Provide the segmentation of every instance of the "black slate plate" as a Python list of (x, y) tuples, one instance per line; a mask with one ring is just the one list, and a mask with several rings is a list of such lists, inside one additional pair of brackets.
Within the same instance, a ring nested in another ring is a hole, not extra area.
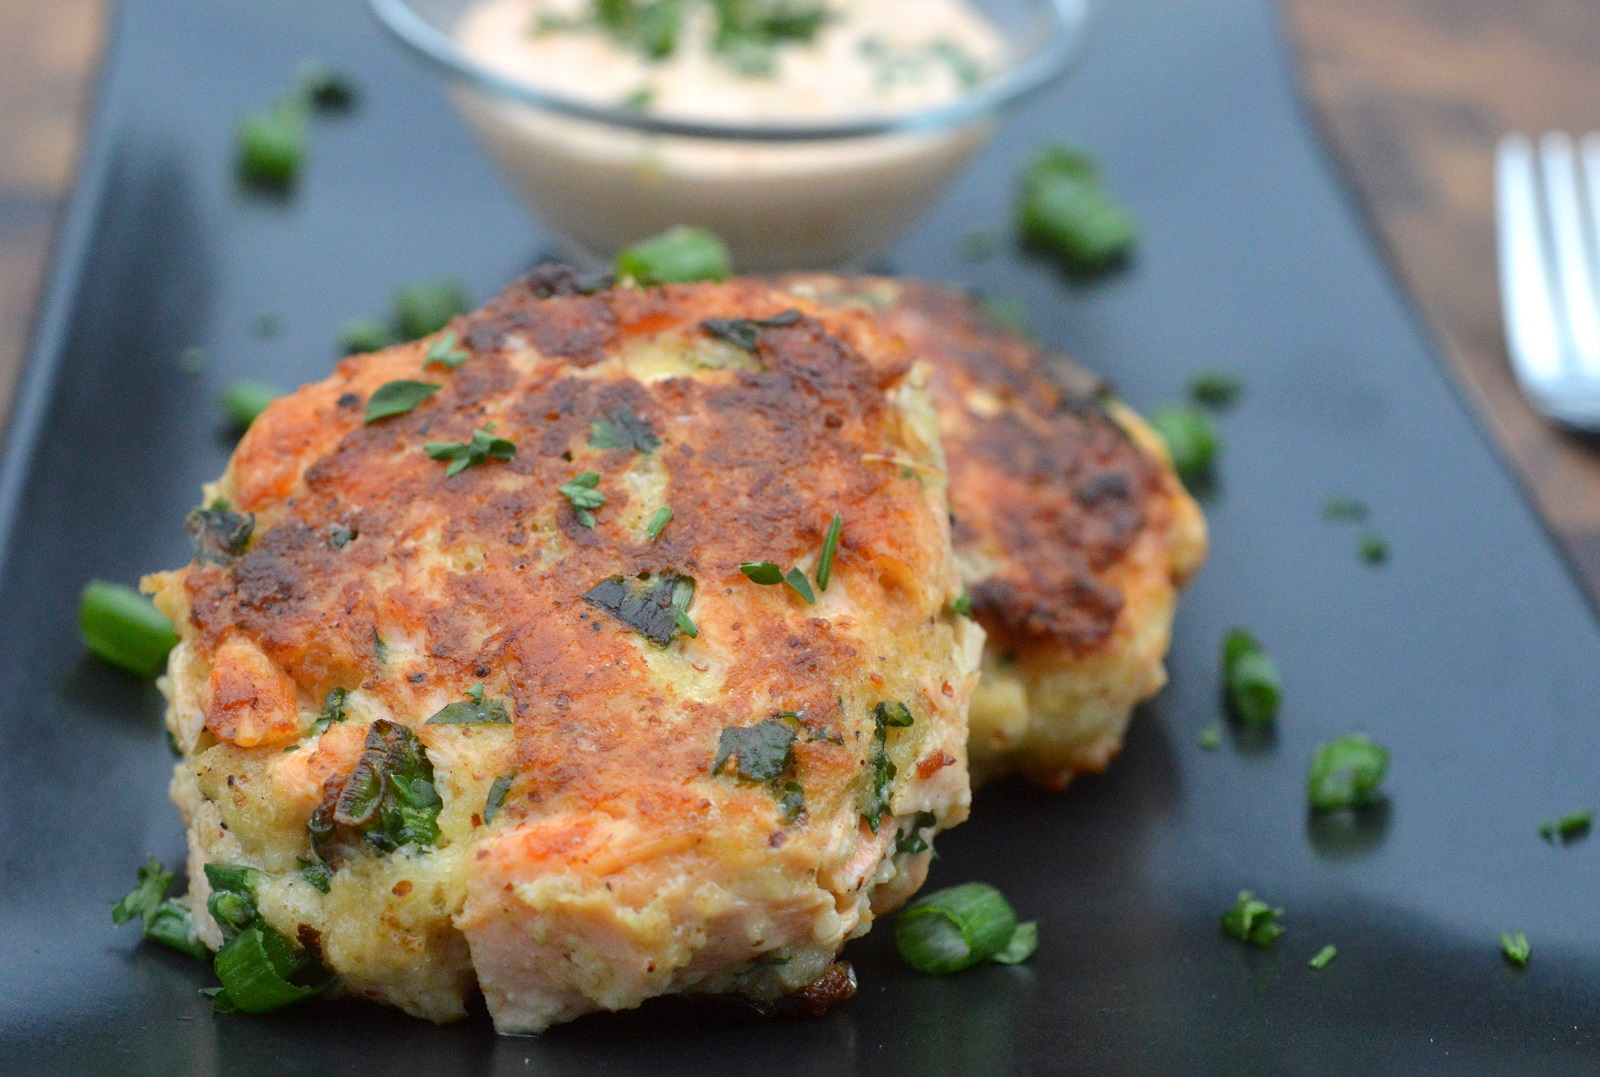
[[(200, 966), (112, 930), (106, 913), (146, 854), (182, 859), (155, 690), (84, 659), (73, 625), (78, 588), (91, 576), (125, 580), (188, 557), (179, 521), (228, 452), (213, 402), (221, 384), (243, 374), (290, 384), (324, 375), (345, 318), (382, 311), (396, 282), (454, 272), (484, 299), (547, 245), (475, 149), (431, 81), (386, 41), (354, 0), (126, 0), (0, 476), (0, 683), (3, 955), (0, 959), (0, 1069), (8, 1073), (266, 1074), (669, 1073), (1562, 1074), (1599, 1070), (1600, 936), (1595, 930), (1600, 841), (1555, 850), (1535, 835), (1540, 820), (1600, 799), (1600, 631), (1541, 529), (1449, 385), (1314, 148), (1266, 0), (1123, 0), (1106, 12), (1089, 61), (1075, 78), (1028, 108), (891, 261), (899, 271), (962, 280), (1028, 300), (1048, 341), (1076, 351), (1145, 408), (1176, 395), (1194, 369), (1220, 364), (1246, 376), (1248, 396), (1227, 418), (1222, 487), (1210, 505), (1216, 553), (1180, 612), (1169, 690), (1138, 719), (1122, 762), (1058, 799), (1010, 785), (982, 791), (973, 821), (942, 840), (934, 883), (987, 879), (1040, 921), (1041, 949), (1031, 965), (929, 981), (900, 966), (883, 931), (850, 948), (864, 987), (858, 999), (819, 1022), (770, 1022), (677, 1001), (586, 1020), (538, 1039), (497, 1039), (485, 1019), (439, 1029), (354, 1001), (259, 1019), (211, 1017)], [(955, 241), (967, 226), (1001, 222), (1012, 169), (1041, 137), (1063, 133), (1095, 147), (1148, 228), (1137, 265), (1116, 280), (1079, 288), (1022, 259), (961, 263)], [(231, 118), (279, 91), (308, 54), (349, 66), (367, 91), (358, 114), (318, 124), (303, 189), (285, 203), (242, 196), (230, 179)], [(1215, 648), (1230, 625), (1249, 625), (1277, 655), (1288, 689), (1277, 743), (1200, 751), (1193, 739), (1218, 716)], [(1314, 744), (1355, 728), (1392, 747), (1391, 809), (1357, 826), (1315, 825), (1304, 813), (1303, 770)], [(1289, 933), (1264, 953), (1221, 936), (1216, 917), (1245, 886), (1286, 907)], [(1334, 491), (1367, 498), (1394, 554), (1385, 568), (1358, 563), (1353, 532), (1322, 523), (1318, 506)], [(1502, 963), (1496, 933), (1526, 930), (1534, 958), (1522, 973)], [(193, 344), (213, 357), (204, 374), (185, 373), (177, 355)], [(283, 337), (254, 338), (253, 316), (282, 314)], [(1304, 963), (1326, 941), (1341, 954), (1320, 974)]]

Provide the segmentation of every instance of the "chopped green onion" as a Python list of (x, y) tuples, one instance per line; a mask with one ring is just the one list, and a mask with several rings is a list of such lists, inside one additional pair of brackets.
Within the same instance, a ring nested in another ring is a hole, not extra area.
[(296, 99), (287, 99), (245, 116), (238, 124), (236, 135), (239, 175), (244, 182), (253, 186), (283, 190), (293, 184), (302, 166), (307, 143), (307, 118), (305, 106)]
[(579, 474), (568, 482), (558, 487), (558, 492), (570, 502), (577, 521), (586, 528), (593, 529), (597, 523), (592, 510), (602, 507), (606, 502), (606, 496), (597, 489), (601, 477), (597, 472), (587, 471)]
[(992, 960), (998, 964), (1011, 965), (1023, 963), (1031, 957), (1037, 949), (1038, 943), (1037, 922), (1030, 921), (1018, 924), (1010, 940), (1004, 948), (993, 956)]
[(1389, 751), (1362, 734), (1351, 734), (1319, 746), (1311, 760), (1308, 772), (1308, 799), (1311, 807), (1319, 811), (1371, 806), (1379, 799), (1377, 789), (1386, 773), (1390, 759)]
[(1308, 962), (1308, 966), (1314, 970), (1321, 970), (1333, 961), (1337, 954), (1337, 949), (1334, 945), (1329, 944), (1320, 949)]
[(1083, 151), (1055, 143), (1037, 153), (1021, 177), (1016, 214), (1019, 231), (1027, 245), (1044, 252), (1071, 273), (1088, 274), (1108, 269), (1126, 258), (1137, 240), (1138, 226), (1131, 212), (1111, 195), (1093, 158)]
[(1222, 731), (1220, 725), (1212, 724), (1201, 731), (1196, 740), (1197, 746), (1206, 751), (1215, 751), (1220, 748), (1222, 741)]
[(1565, 844), (1587, 836), (1591, 829), (1595, 814), (1595, 809), (1584, 809), (1569, 813), (1557, 819), (1545, 822), (1539, 828), (1540, 836), (1548, 842)]
[(1388, 560), (1388, 545), (1381, 535), (1375, 532), (1367, 532), (1361, 536), (1358, 542), (1358, 554), (1363, 562), (1370, 565), (1379, 565)]
[(699, 633), (686, 613), (695, 593), (695, 580), (671, 571), (662, 573), (648, 588), (635, 589), (623, 576), (613, 576), (596, 585), (582, 595), (584, 601), (608, 613), (658, 646), (668, 646), (676, 631), (695, 638)]
[(407, 285), (397, 292), (394, 299), (394, 326), (402, 340), (414, 340), (431, 335), (445, 328), (453, 317), (466, 313), (471, 308), (468, 296), (460, 284), (449, 278)]
[(305, 955), (298, 954), (272, 929), (254, 925), (243, 930), (217, 952), (214, 967), (229, 1003), (238, 1010), (249, 1013), (269, 1012), (303, 1001), (320, 993), (323, 988), (314, 984), (293, 982), (315, 969), (315, 962)]
[(1520, 931), (1512, 933), (1500, 933), (1499, 938), (1503, 955), (1508, 962), (1517, 967), (1525, 967), (1532, 951), (1525, 934)]
[(1210, 418), (1202, 412), (1190, 407), (1167, 407), (1158, 410), (1150, 417), (1150, 424), (1162, 438), (1167, 447), (1175, 469), (1186, 485), (1193, 486), (1203, 481), (1210, 473), (1220, 447), (1220, 437)]
[(1329, 522), (1362, 522), (1368, 517), (1368, 508), (1364, 503), (1356, 499), (1340, 495), (1334, 495), (1325, 500), (1322, 509), (1323, 518)]
[(827, 591), (831, 578), (832, 569), (841, 537), (843, 524), (842, 515), (835, 513), (826, 532), (815, 575), (817, 587), (822, 593)]
[(667, 524), (673, 519), (674, 510), (666, 506), (662, 506), (653, 513), (646, 526), (646, 531), (649, 537), (653, 541), (657, 539)]
[(1218, 370), (1200, 372), (1189, 383), (1190, 396), (1197, 404), (1216, 409), (1225, 408), (1233, 404), (1243, 389), (1243, 383), (1238, 377), (1230, 372)]
[[(1014, 910), (999, 891), (987, 884), (972, 882), (941, 890), (918, 899), (898, 915), (895, 926), (895, 943), (900, 956), (917, 971), (929, 975), (945, 975), (958, 972), (1005, 953), (1010, 956), (1019, 927)], [(1015, 943), (1015, 954), (1028, 948), (1028, 936)]]
[(394, 380), (386, 383), (374, 391), (367, 401), (364, 422), (368, 424), (390, 417), (408, 413), (439, 390), (442, 386), (432, 383), (409, 380)]
[(949, 603), (947, 608), (951, 612), (970, 619), (974, 617), (974, 607), (969, 587), (963, 586), (960, 595)]
[(1235, 629), (1225, 637), (1222, 652), (1223, 679), (1229, 704), (1240, 721), (1250, 725), (1263, 725), (1274, 721), (1279, 708), (1281, 696), (1281, 681), (1274, 663), (1253, 637), (1243, 630)]
[(80, 602), (79, 623), (81, 637), (92, 653), (113, 666), (143, 677), (155, 678), (165, 670), (168, 654), (179, 640), (170, 620), (156, 609), (148, 599), (127, 587), (102, 581), (91, 581), (85, 588)]
[(632, 277), (639, 286), (649, 287), (663, 284), (726, 280), (731, 274), (729, 251), (720, 238), (706, 230), (679, 226), (629, 247), (617, 255), (615, 266), (618, 277)]
[(253, 422), (282, 392), (277, 387), (257, 381), (241, 380), (229, 384), (222, 394), (221, 403), (224, 411), (233, 427), (241, 431), (248, 428)]
[(1274, 908), (1259, 900), (1250, 891), (1241, 891), (1235, 906), (1229, 909), (1221, 918), (1222, 927), (1231, 936), (1261, 948), (1269, 947), (1286, 929), (1277, 921), (1284, 911), (1280, 908)]

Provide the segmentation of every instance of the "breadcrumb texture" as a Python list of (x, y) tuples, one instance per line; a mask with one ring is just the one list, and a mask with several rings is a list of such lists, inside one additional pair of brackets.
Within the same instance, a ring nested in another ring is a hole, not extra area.
[[(190, 896), (203, 939), (221, 942), (205, 907), (208, 860), (259, 867), (261, 914), (286, 938), (316, 954), (346, 990), (440, 1022), (459, 1017), (480, 990), (500, 1032), (526, 1032), (673, 992), (738, 992), (761, 1003), (842, 998), (855, 981), (833, 965), (842, 946), (920, 886), (930, 854), (897, 851), (896, 838), (931, 812), (927, 834), (965, 819), (969, 805), (966, 712), (977, 682), (983, 630), (949, 608), (963, 588), (950, 537), (945, 460), (917, 349), (861, 323), (866, 316), (758, 280), (653, 289), (597, 288), (568, 271), (545, 268), (448, 328), (469, 358), (453, 371), (426, 358), (437, 337), (342, 361), (333, 376), (275, 402), (255, 421), (206, 499), (255, 518), (248, 546), (145, 581), (181, 633), (166, 681), (170, 727), (182, 754), (172, 789), (189, 831)], [(386, 850), (356, 835), (322, 852), (334, 871), (324, 895), (299, 870), (315, 855), (307, 825), (340, 802), (378, 721), (398, 723), (420, 738), (441, 803), (438, 841)], [(643, 589), (674, 573), (693, 578), (692, 636), (678, 630), (661, 646), (582, 597), (611, 577)], [(712, 774), (722, 731), (770, 720), (794, 732), (793, 763), (778, 782), (746, 780), (733, 763)], [(827, 524), (836, 512), (845, 520), (830, 587), (811, 606), (786, 585), (758, 586), (739, 572), (741, 561), (770, 561), (814, 575)], [(366, 425), (363, 409), (376, 388), (402, 378), (442, 386), (411, 412)], [(489, 428), (516, 449), (449, 476), (426, 442), (465, 442)], [(511, 717), (507, 724), (427, 724), (477, 685)], [(706, 331), (705, 319), (772, 317), (794, 309), (747, 348)], [(595, 446), (597, 423), (625, 424), (630, 413), (660, 442), (649, 448)], [(605, 499), (588, 527), (558, 487), (591, 470)], [(878, 735), (878, 704), (904, 703), (915, 721)], [(343, 719), (318, 730), (317, 717), (334, 689), (347, 691)], [(887, 758), (887, 809), (876, 831), (867, 821)], [(510, 782), (502, 808), (487, 822), (489, 790), (501, 776)], [(785, 812), (785, 782), (803, 789), (803, 810)], [(674, 515), (654, 540), (646, 526), (664, 505)], [(1022, 737), (1009, 750), (1026, 755), (1038, 738)]]
[(876, 278), (784, 277), (785, 288), (855, 315), (844, 335), (869, 350), (900, 354), (931, 366), (930, 386), (948, 459), (955, 544), (975, 616), (987, 632), (982, 678), (970, 709), (970, 761), (974, 783), (1013, 770), (1050, 789), (1063, 789), (1078, 773), (1102, 771), (1120, 751), (1132, 709), (1166, 684), (1165, 661), (1178, 590), (1200, 569), (1208, 549), (1205, 518), (1172, 469), (1164, 442), (1138, 415), (1108, 394), (1102, 382), (1062, 355), (1044, 352), (988, 318), (967, 292), (933, 283)]

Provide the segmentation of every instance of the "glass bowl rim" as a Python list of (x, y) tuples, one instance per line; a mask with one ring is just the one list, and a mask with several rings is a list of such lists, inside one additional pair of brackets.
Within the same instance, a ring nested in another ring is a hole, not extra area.
[(482, 66), (450, 36), (414, 10), (412, 0), (369, 0), (369, 7), (384, 26), (415, 53), (448, 76), (491, 94), (556, 114), (635, 132), (730, 141), (797, 143), (938, 131), (981, 119), (1041, 89), (1063, 74), (1082, 53), (1090, 12), (1090, 0), (1034, 0), (1052, 18), (1049, 39), (1027, 59), (952, 102), (903, 112), (869, 115), (828, 123), (794, 124), (739, 124), (661, 116), (591, 104), (532, 86)]

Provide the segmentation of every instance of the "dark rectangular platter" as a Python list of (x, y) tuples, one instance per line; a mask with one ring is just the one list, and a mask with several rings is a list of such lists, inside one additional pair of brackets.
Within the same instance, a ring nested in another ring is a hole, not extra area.
[[(1106, 6), (1084, 68), (1023, 111), (888, 262), (898, 272), (959, 280), (1027, 300), (1047, 341), (1081, 356), (1141, 408), (1175, 398), (1197, 368), (1223, 366), (1246, 378), (1244, 401), (1225, 417), (1220, 487), (1208, 503), (1215, 553), (1179, 614), (1169, 688), (1139, 714), (1122, 761), (1057, 798), (1009, 783), (979, 792), (972, 821), (941, 840), (933, 884), (988, 880), (1040, 923), (1041, 949), (1029, 965), (924, 980), (898, 963), (885, 930), (850, 946), (863, 988), (855, 1000), (817, 1022), (765, 1021), (722, 1007), (669, 1001), (524, 1039), (497, 1038), (485, 1017), (441, 1029), (353, 1000), (257, 1019), (210, 1015), (202, 966), (113, 930), (106, 914), (146, 855), (183, 860), (155, 689), (86, 660), (75, 633), (76, 594), (90, 576), (128, 581), (188, 558), (180, 520), (230, 450), (214, 401), (221, 384), (244, 375), (291, 385), (326, 374), (343, 320), (384, 310), (395, 284), (447, 272), (485, 299), (549, 245), (469, 139), (432, 80), (385, 38), (356, 0), (127, 0), (119, 6), (97, 111), (0, 469), (0, 858), (0, 1071), (10, 1074), (594, 1074), (1570, 1074), (1600, 1070), (1600, 841), (1557, 850), (1537, 838), (1539, 821), (1600, 799), (1600, 633), (1572, 578), (1445, 375), (1333, 177), (1294, 95), (1290, 65), (1267, 0), (1126, 0)], [(956, 242), (967, 227), (1003, 225), (1013, 169), (1048, 135), (1093, 146), (1147, 229), (1136, 264), (1116, 278), (1085, 287), (1015, 255), (964, 263)], [(272, 97), (313, 54), (351, 69), (366, 92), (356, 115), (318, 123), (302, 188), (281, 202), (242, 194), (231, 178), (232, 118)], [(1231, 625), (1253, 629), (1279, 659), (1287, 689), (1277, 740), (1198, 749), (1195, 736), (1219, 717), (1216, 647)], [(1358, 728), (1394, 750), (1387, 809), (1354, 823), (1312, 821), (1304, 808), (1304, 766), (1315, 744)], [(1220, 934), (1217, 918), (1244, 887), (1284, 907), (1288, 932), (1271, 951), (1252, 951)], [(1393, 556), (1379, 569), (1358, 562), (1353, 531), (1323, 523), (1318, 506), (1332, 492), (1367, 499)], [(1526, 930), (1534, 953), (1525, 972), (1503, 963), (1496, 936)], [(284, 316), (283, 336), (259, 340), (250, 325), (262, 311)], [(177, 356), (194, 345), (211, 357), (203, 373), (186, 372)], [(1340, 955), (1321, 973), (1305, 963), (1327, 941)]]

